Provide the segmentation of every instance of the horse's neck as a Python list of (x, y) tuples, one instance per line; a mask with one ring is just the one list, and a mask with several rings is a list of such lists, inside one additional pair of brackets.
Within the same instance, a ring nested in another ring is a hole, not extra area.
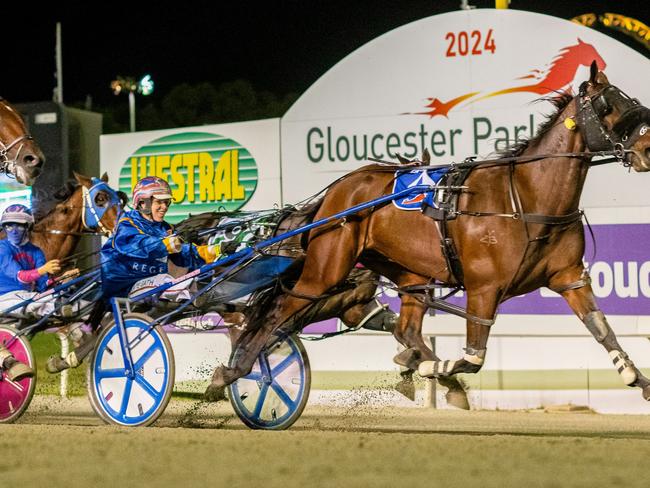
[[(515, 171), (515, 184), (522, 200), (523, 211), (530, 213), (542, 213), (554, 215), (559, 215), (571, 213), (577, 209), (589, 166), (582, 158), (550, 157), (536, 162), (518, 165)], [(546, 154), (577, 153), (585, 151), (585, 146), (582, 137), (578, 130), (569, 130), (564, 123), (567, 118), (575, 115), (576, 109), (575, 102), (571, 102), (567, 108), (559, 116), (553, 128), (542, 138), (523, 152), (521, 156), (532, 156)]]
[[(82, 206), (81, 201), (77, 202), (76, 191), (70, 198), (55, 207), (55, 209), (35, 223), (34, 230), (32, 237), (32, 242), (43, 250), (48, 260), (53, 259), (62, 259), (70, 255), (78, 244), (83, 227), (81, 216)], [(56, 231), (61, 233), (53, 233), (50, 231)]]

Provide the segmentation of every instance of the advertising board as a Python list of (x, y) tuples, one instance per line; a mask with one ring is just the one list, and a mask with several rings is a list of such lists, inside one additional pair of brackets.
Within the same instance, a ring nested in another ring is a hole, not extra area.
[(166, 218), (170, 223), (176, 223), (193, 214), (216, 210), (232, 211), (244, 208), (259, 208), (270, 207), (280, 203), (279, 118), (257, 121), (103, 136), (100, 143), (101, 159), (101, 170), (108, 173), (110, 182), (129, 195), (139, 179), (148, 175), (157, 175), (168, 181), (172, 189), (174, 204), (170, 209)]

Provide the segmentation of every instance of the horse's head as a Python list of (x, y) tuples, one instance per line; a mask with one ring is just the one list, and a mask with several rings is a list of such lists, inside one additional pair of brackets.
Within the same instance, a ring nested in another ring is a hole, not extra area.
[(621, 155), (625, 152), (625, 162), (637, 171), (650, 171), (650, 110), (644, 106), (637, 100), (629, 97), (618, 88), (610, 84), (604, 73), (598, 70), (597, 63), (592, 62), (590, 79), (581, 85), (579, 93), (579, 109), (577, 117), (577, 121), (588, 149), (592, 151), (618, 151)]
[(81, 201), (82, 211), (81, 216), (83, 224), (84, 230), (95, 232), (99, 231), (105, 234), (109, 235), (112, 231), (122, 210), (128, 201), (128, 197), (122, 192), (114, 190), (107, 184), (108, 178), (106, 173), (100, 178), (90, 178), (79, 174), (75, 172), (74, 175), (81, 188)]
[(21, 116), (7, 101), (0, 98), (0, 173), (14, 176), (19, 183), (31, 186), (41, 172), (45, 159), (41, 150), (28, 133), (24, 122)]

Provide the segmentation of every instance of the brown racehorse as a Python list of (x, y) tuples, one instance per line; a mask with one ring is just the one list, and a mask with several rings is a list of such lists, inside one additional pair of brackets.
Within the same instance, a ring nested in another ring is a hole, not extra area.
[[(42, 249), (48, 259), (64, 259), (72, 254), (83, 235), (89, 235), (108, 234), (113, 228), (117, 220), (118, 209), (113, 203), (115, 198), (106, 190), (101, 190), (95, 195), (93, 204), (98, 208), (106, 208), (98, 226), (89, 227), (83, 223), (82, 214), (84, 210), (83, 188), (89, 189), (94, 185), (89, 177), (74, 173), (76, 184), (71, 183), (59, 192), (60, 201), (45, 215), (37, 219), (33, 229), (31, 239), (34, 244)], [(102, 182), (107, 182), (109, 177), (105, 173), (101, 178)], [(112, 190), (116, 195), (119, 193)]]
[[(311, 303), (305, 296), (319, 296), (342, 281), (358, 260), (400, 286), (424, 285), (433, 281), (454, 284), (462, 280), (467, 296), (467, 345), (463, 358), (453, 361), (439, 361), (426, 346), (421, 335), (422, 317), (427, 307), (418, 296), (403, 293), (400, 320), (393, 335), (409, 349), (395, 359), (426, 377), (452, 377), (458, 373), (476, 373), (484, 362), (489, 333), (499, 304), (510, 298), (546, 286), (560, 293), (578, 317), (609, 354), (625, 384), (642, 388), (644, 398), (650, 398), (650, 381), (642, 375), (622, 349), (596, 302), (583, 262), (584, 232), (578, 207), (585, 179), (595, 151), (616, 149), (617, 155), (638, 172), (650, 171), (650, 110), (625, 96), (592, 63), (590, 79), (581, 85), (580, 93), (574, 97), (567, 95), (556, 100), (557, 110), (532, 139), (519, 145), (499, 163), (476, 164), (465, 180), (458, 200), (456, 219), (448, 222), (446, 234), (454, 242), (462, 275), (454, 272), (440, 245), (440, 228), (434, 220), (418, 212), (405, 212), (386, 205), (311, 232), (303, 271), (291, 294), (283, 296), (241, 336), (237, 346), (245, 349), (240, 362), (232, 367), (222, 366), (213, 378), (213, 384), (228, 384), (247, 374), (272, 334)], [(321, 218), (389, 193), (394, 175), (381, 166), (368, 166), (350, 174), (329, 188), (315, 217)]]
[(41, 172), (45, 160), (42, 151), (28, 133), (24, 122), (20, 114), (5, 100), (0, 97), (0, 172), (15, 177), (18, 182), (25, 185), (31, 186)]

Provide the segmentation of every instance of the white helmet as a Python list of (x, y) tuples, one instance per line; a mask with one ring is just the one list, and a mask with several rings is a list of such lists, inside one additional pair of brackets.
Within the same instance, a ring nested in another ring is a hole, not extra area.
[(13, 204), (6, 208), (3, 212), (0, 218), (0, 225), (4, 225), (8, 223), (14, 223), (25, 224), (31, 228), (34, 224), (34, 220), (33, 215), (30, 209), (24, 205), (20, 204)]

